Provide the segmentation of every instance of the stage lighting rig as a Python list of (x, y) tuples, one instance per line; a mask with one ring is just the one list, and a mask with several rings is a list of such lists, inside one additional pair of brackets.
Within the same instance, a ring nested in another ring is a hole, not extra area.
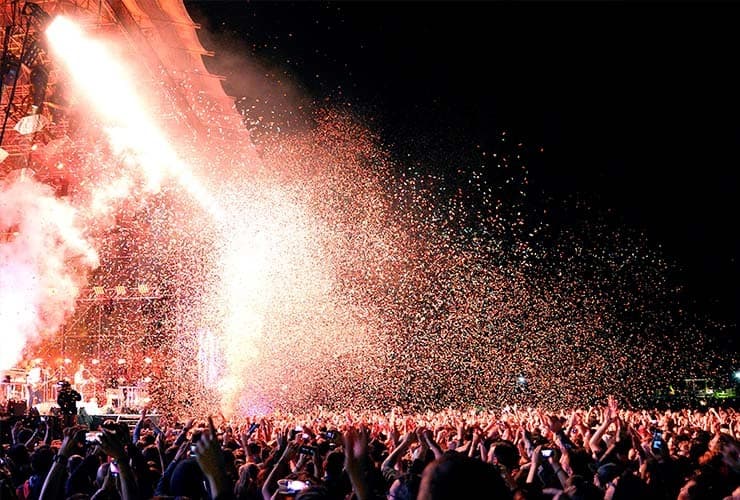
[(25, 49), (23, 52), (23, 56), (21, 60), (21, 63), (28, 67), (32, 67), (36, 61), (43, 50), (43, 49), (39, 41), (35, 35), (29, 35)]
[(17, 139), (12, 139), (16, 144), (5, 145), (6, 132), (11, 129), (16, 130), (21, 136), (38, 133), (49, 123), (48, 118), (40, 116), (49, 83), (49, 70), (45, 64), (45, 52), (43, 32), (51, 21), (51, 16), (38, 4), (26, 1), (21, 8), (17, 2), (13, 2), (4, 19), (5, 26), (3, 31), (2, 54), (0, 65), (0, 96), (2, 108), (2, 127), (0, 131), (0, 146), (12, 149), (5, 149), (6, 153), (15, 149), (14, 154), (22, 153), (17, 150), (19, 144)]
[(43, 32), (51, 21), (51, 16), (43, 10), (43, 8), (37, 4), (32, 2), (26, 2), (23, 7), (22, 12), (23, 15), (28, 16), (29, 22), (34, 23), (37, 30)]

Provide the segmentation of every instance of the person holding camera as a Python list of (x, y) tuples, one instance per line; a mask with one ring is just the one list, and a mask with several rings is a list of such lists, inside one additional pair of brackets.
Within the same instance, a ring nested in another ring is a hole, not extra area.
[(72, 427), (77, 422), (75, 422), (77, 411), (77, 401), (81, 401), (81, 394), (72, 388), (70, 383), (67, 380), (59, 382), (60, 389), (57, 398), (57, 403), (61, 411), (64, 425), (64, 427)]

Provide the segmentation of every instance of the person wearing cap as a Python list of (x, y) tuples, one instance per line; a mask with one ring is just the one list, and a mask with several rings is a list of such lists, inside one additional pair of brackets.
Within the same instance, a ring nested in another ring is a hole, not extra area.
[(595, 485), (603, 491), (607, 489), (607, 487), (611, 481), (620, 476), (623, 471), (621, 467), (614, 463), (609, 462), (600, 466), (597, 470), (594, 480)]
[(64, 422), (64, 427), (70, 427), (74, 425), (77, 412), (76, 402), (81, 400), (81, 394), (73, 389), (68, 381), (61, 381), (59, 384), (60, 390), (57, 398), (57, 402), (60, 408)]

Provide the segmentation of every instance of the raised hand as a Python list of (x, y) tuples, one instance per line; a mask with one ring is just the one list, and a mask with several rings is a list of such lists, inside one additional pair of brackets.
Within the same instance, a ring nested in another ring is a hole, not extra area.
[(362, 428), (358, 429), (353, 426), (349, 426), (347, 430), (344, 434), (344, 441), (346, 464), (345, 464), (348, 469), (359, 467), (359, 464), (367, 457), (368, 435), (366, 429)]
[(389, 436), (394, 446), (398, 446), (400, 439), (400, 431), (396, 423), (395, 419), (393, 419), (390, 426), (389, 431)]
[(224, 457), (219, 443), (217, 437), (217, 432), (212, 417), (208, 417), (209, 432), (203, 432), (196, 446), (195, 457), (203, 472), (208, 476), (213, 476), (219, 474), (225, 467)]
[(290, 426), (285, 426), (283, 430), (278, 432), (276, 438), (279, 450), (285, 450), (288, 445), (289, 441)]
[(173, 459), (174, 463), (180, 460), (186, 456), (189, 450), (191, 445), (190, 441), (185, 440), (182, 444), (181, 444), (176, 453)]
[(211, 416), (208, 416), (208, 432), (203, 432), (200, 439), (196, 445), (195, 457), (198, 464), (209, 481), (212, 497), (217, 498), (227, 494), (230, 490), (229, 481), (225, 472), (225, 462), (221, 446), (218, 440), (216, 427)]
[(607, 407), (606, 420), (611, 422), (618, 418), (619, 412), (618, 403), (616, 399), (612, 394), (607, 397)]
[(368, 431), (363, 427), (358, 429), (350, 425), (344, 434), (345, 467), (352, 483), (353, 489), (359, 500), (365, 500), (369, 498), (370, 494), (370, 488), (368, 479), (365, 474), (365, 468), (367, 464)]
[(437, 442), (434, 439), (432, 431), (426, 428), (420, 428), (417, 432), (419, 440), (425, 444), (433, 453), (436, 459), (440, 458), (443, 453)]
[(99, 436), (100, 446), (101, 448), (106, 454), (119, 462), (125, 461), (128, 457), (126, 447), (129, 441), (127, 436), (123, 436), (118, 432), (114, 432), (107, 429), (103, 429)]
[(81, 440), (79, 435), (87, 430), (85, 426), (76, 426), (65, 428), (63, 432), (63, 439), (58, 453), (62, 456), (69, 457), (79, 451)]
[(548, 415), (548, 425), (550, 429), (553, 434), (558, 434), (562, 429), (562, 423), (560, 419), (557, 415)]

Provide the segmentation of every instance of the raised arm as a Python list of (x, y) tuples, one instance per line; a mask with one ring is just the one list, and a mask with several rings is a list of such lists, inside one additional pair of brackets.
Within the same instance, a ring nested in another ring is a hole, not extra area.
[(64, 488), (64, 483), (67, 477), (67, 464), (69, 457), (77, 452), (79, 447), (79, 434), (85, 432), (84, 428), (80, 426), (65, 428), (62, 443), (58, 451), (53, 460), (53, 464), (46, 477), (43, 485), (39, 500), (54, 500), (63, 496)]
[(217, 438), (217, 432), (212, 417), (208, 416), (209, 432), (202, 434), (196, 448), (196, 459), (198, 463), (209, 482), (211, 495), (213, 499), (222, 500), (231, 499), (234, 497), (230, 482), (226, 475), (225, 466), (225, 462), (221, 446)]
[(411, 445), (416, 439), (416, 433), (412, 432), (408, 432), (397, 446), (392, 451), (383, 462), (381, 468), (384, 474), (389, 469), (395, 470), (397, 464), (400, 458), (404, 455)]
[(120, 425), (118, 430), (103, 429), (100, 435), (100, 445), (102, 450), (110, 457), (118, 467), (120, 476), (121, 494), (122, 500), (135, 500), (139, 497), (136, 479), (127, 448), (129, 446), (134, 446), (129, 441), (127, 429), (124, 433), (124, 425)]

